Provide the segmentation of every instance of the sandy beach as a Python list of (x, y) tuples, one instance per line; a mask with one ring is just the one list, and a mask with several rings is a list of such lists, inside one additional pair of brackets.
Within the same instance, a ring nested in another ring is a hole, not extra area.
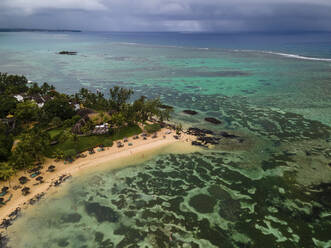
[[(92, 154), (84, 152), (87, 156), (84, 158), (79, 158), (71, 163), (64, 163), (64, 161), (55, 162), (53, 159), (48, 159), (43, 163), (43, 167), (40, 171), (44, 181), (41, 183), (30, 177), (30, 173), (26, 171), (22, 171), (18, 173), (7, 182), (1, 182), (0, 185), (1, 188), (5, 186), (9, 187), (9, 192), (4, 196), (5, 200), (12, 198), (6, 204), (0, 208), (0, 219), (3, 220), (9, 218), (10, 214), (18, 208), (23, 210), (32, 205), (31, 202), (50, 191), (50, 189), (59, 189), (55, 186), (56, 182), (62, 181), (60, 178), (65, 179), (79, 175), (81, 173), (87, 173), (91, 170), (95, 170), (95, 167), (111, 169), (129, 165), (135, 163), (149, 159), (155, 154), (167, 152), (166, 147), (178, 143), (180, 146), (173, 148), (172, 152), (184, 153), (200, 149), (191, 146), (191, 142), (196, 138), (186, 134), (182, 134), (179, 139), (174, 138), (175, 131), (166, 129), (162, 129), (157, 134), (157, 138), (148, 137), (145, 141), (140, 135), (138, 139), (128, 138), (128, 142), (122, 142), (125, 147), (117, 148), (115, 141), (113, 147), (106, 147), (104, 151), (98, 151), (95, 149), (96, 153)], [(18, 179), (22, 176), (29, 178), (29, 181), (23, 185), (20, 184)], [(21, 190), (25, 187), (30, 187), (30, 193), (23, 197)], [(48, 172), (47, 169), (51, 164), (56, 167), (54, 172)], [(127, 145), (131, 142), (132, 146)], [(13, 189), (15, 186), (20, 188)]]

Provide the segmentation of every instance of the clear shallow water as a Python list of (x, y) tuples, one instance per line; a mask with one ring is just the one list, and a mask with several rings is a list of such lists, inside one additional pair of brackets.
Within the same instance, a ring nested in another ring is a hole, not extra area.
[[(16, 233), (10, 236), (13, 247), (131, 247), (147, 245), (155, 247), (330, 247), (328, 234), (331, 218), (330, 188), (311, 186), (331, 182), (331, 171), (327, 164), (331, 162), (330, 133), (331, 113), (329, 96), (331, 91), (331, 62), (292, 58), (263, 52), (270, 51), (294, 54), (317, 58), (330, 58), (330, 34), (230, 36), (185, 34), (84, 33), (80, 34), (16, 33), (0, 33), (0, 71), (24, 74), (31, 80), (52, 82), (59, 89), (68, 92), (74, 92), (82, 86), (106, 91), (113, 85), (132, 87), (137, 95), (160, 96), (163, 101), (176, 107), (175, 119), (185, 121), (185, 125), (209, 128), (218, 133), (223, 130), (231, 130), (245, 139), (243, 143), (224, 139), (214, 150), (188, 155), (162, 155), (146, 163), (116, 171), (103, 172), (73, 180), (64, 194), (41, 202), (37, 208), (26, 213), (12, 228)], [(219, 118), (224, 123), (219, 126), (212, 126), (202, 121), (207, 116)], [(77, 56), (60, 56), (55, 53), (61, 50), (71, 50), (79, 52)], [(197, 110), (199, 114), (193, 117), (183, 115), (179, 111), (186, 108)]]

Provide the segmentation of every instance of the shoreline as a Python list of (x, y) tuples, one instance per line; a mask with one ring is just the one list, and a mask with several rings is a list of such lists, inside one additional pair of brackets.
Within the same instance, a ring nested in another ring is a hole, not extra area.
[[(144, 141), (140, 135), (138, 139), (134, 140), (133, 137), (128, 138), (128, 142), (123, 143), (124, 147), (118, 148), (114, 143), (112, 147), (105, 147), (105, 151), (98, 151), (94, 154), (90, 154), (86, 150), (83, 154), (88, 155), (84, 158), (77, 158), (74, 162), (65, 164), (63, 160), (55, 163), (53, 159), (48, 159), (43, 163), (43, 167), (39, 176), (43, 176), (43, 182), (39, 183), (34, 178), (30, 178), (28, 171), (21, 171), (8, 181), (0, 183), (0, 187), (9, 186), (9, 190), (4, 199), (11, 198), (7, 203), (0, 208), (0, 218), (1, 222), (0, 233), (6, 230), (21, 213), (21, 211), (30, 207), (46, 195), (50, 190), (55, 188), (73, 176), (79, 176), (80, 173), (85, 173), (96, 166), (100, 169), (114, 169), (145, 161), (153, 157), (153, 155), (159, 154), (166, 151), (165, 147), (178, 143), (185, 144), (190, 147), (190, 152), (200, 149), (191, 145), (191, 142), (195, 140), (194, 136), (182, 133), (179, 139), (174, 138), (175, 132), (176, 131), (164, 128), (157, 132), (157, 139), (150, 136)], [(31, 191), (27, 196), (22, 196), (21, 188), (29, 187)], [(28, 182), (22, 185), (18, 180), (22, 176), (29, 178)], [(55, 172), (46, 172), (49, 165), (55, 165)], [(12, 189), (15, 185), (20, 187), (16, 190)], [(181, 152), (177, 147), (174, 152)], [(132, 146), (127, 145), (132, 142)], [(129, 161), (132, 156), (133, 160)], [(7, 221), (7, 225), (3, 225)], [(154, 151), (155, 154), (150, 153)], [(185, 153), (184, 149), (182, 152)]]

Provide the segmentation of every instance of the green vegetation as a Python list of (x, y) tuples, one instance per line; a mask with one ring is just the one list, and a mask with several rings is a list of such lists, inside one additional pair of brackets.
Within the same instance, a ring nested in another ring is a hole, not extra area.
[(154, 132), (160, 130), (160, 124), (154, 122), (162, 122), (170, 117), (171, 108), (165, 108), (159, 99), (148, 99), (143, 96), (133, 102), (129, 101), (134, 92), (130, 89), (116, 87), (109, 89), (109, 100), (100, 92), (94, 93), (84, 88), (74, 95), (63, 94), (56, 91), (54, 86), (44, 83), (40, 86), (36, 83), (29, 84), (27, 79), (23, 76), (10, 75), (0, 73), (0, 180), (7, 180), (15, 171), (29, 168), (49, 157), (62, 159), (75, 158), (76, 154), (101, 145), (109, 147), (113, 145), (113, 141), (141, 133), (142, 131), (139, 126), (147, 121), (151, 121), (155, 123), (144, 126), (148, 132)]
[[(139, 127), (135, 125), (136, 126), (122, 127), (118, 129), (116, 131), (115, 129), (113, 134), (102, 135), (84, 136), (77, 136), (75, 139), (73, 135), (72, 136), (64, 139), (64, 141), (52, 147), (52, 150), (60, 151), (65, 154), (69, 150), (74, 150), (76, 154), (97, 146), (102, 145), (106, 147), (110, 147), (113, 145), (113, 141), (127, 137), (139, 134), (143, 131)], [(67, 135), (63, 129), (55, 129), (48, 132), (52, 139), (58, 136), (59, 140), (61, 135)], [(52, 152), (48, 155), (51, 156)]]
[(161, 128), (160, 124), (156, 123), (152, 123), (154, 124), (148, 124), (144, 126), (144, 129), (149, 133), (154, 133), (160, 130)]

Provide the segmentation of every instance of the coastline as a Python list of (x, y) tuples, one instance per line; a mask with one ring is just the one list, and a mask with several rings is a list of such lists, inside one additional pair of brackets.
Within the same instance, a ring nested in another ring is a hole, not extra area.
[[(118, 148), (115, 144), (111, 147), (106, 147), (104, 151), (99, 151), (93, 154), (89, 155), (87, 151), (82, 154), (88, 155), (84, 158), (77, 159), (73, 162), (65, 165), (64, 161), (56, 162), (52, 159), (47, 159), (43, 164), (43, 168), (40, 175), (43, 177), (43, 183), (39, 183), (34, 179), (29, 177), (29, 172), (24, 171), (18, 172), (9, 182), (0, 182), (0, 187), (7, 186), (11, 186), (6, 199), (12, 194), (11, 200), (0, 208), (0, 217), (2, 224), (4, 220), (9, 220), (8, 227), (19, 216), (21, 211), (30, 207), (38, 200), (46, 195), (50, 190), (55, 188), (68, 179), (73, 176), (79, 176), (80, 173), (87, 173), (89, 169), (94, 170), (97, 165), (99, 169), (113, 169), (145, 161), (157, 154), (167, 152), (167, 147), (174, 144), (187, 145), (181, 150), (178, 146), (169, 152), (180, 152), (178, 153), (192, 152), (201, 148), (191, 146), (191, 142), (195, 140), (194, 136), (182, 133), (179, 139), (174, 138), (175, 131), (163, 128), (157, 134), (157, 138), (148, 137), (145, 141), (141, 137), (133, 141), (133, 137), (128, 138), (128, 142), (124, 142), (124, 147)], [(22, 175), (30, 179), (26, 184), (21, 185), (18, 180)], [(29, 187), (32, 192), (25, 196), (22, 195), (21, 190), (24, 187)], [(46, 172), (49, 165), (56, 165), (55, 172)], [(6, 231), (6, 227), (1, 227), (0, 232)], [(13, 189), (14, 186), (22, 186), (16, 190)], [(130, 143), (134, 144), (131, 146), (127, 145)]]

